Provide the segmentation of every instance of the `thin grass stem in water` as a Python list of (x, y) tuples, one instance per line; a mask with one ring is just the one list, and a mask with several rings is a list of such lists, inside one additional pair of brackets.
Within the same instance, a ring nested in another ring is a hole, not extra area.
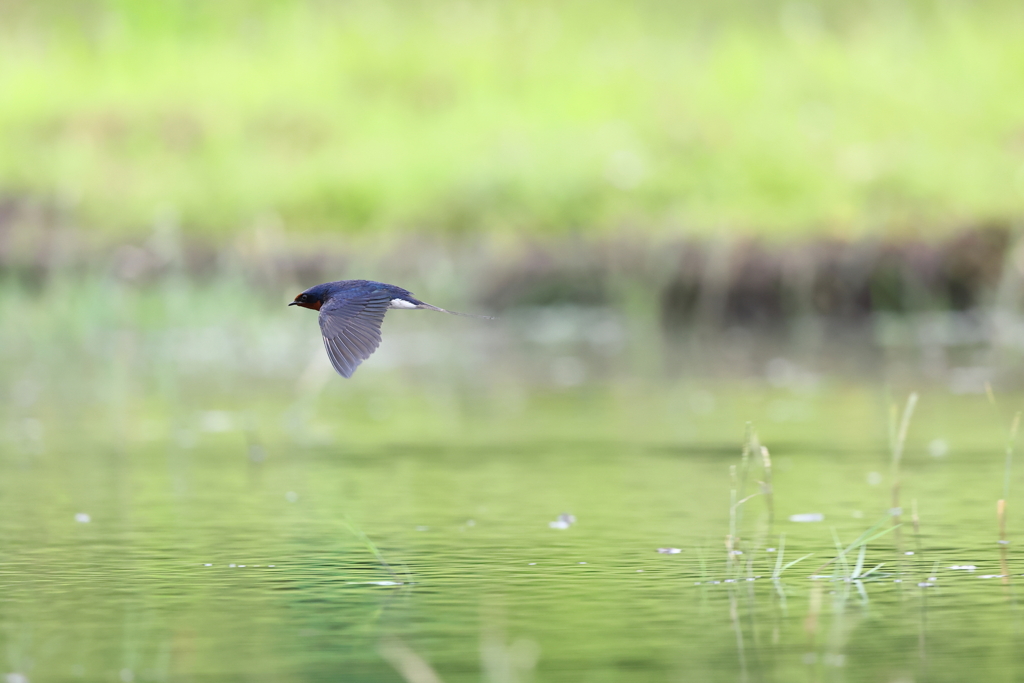
[(1019, 429), (1022, 412), (1018, 411), (1014, 416), (1005, 449), (1004, 482), (1002, 499), (997, 502), (997, 515), (999, 526), (999, 542), (1005, 545), (1007, 541), (1006, 534), (1006, 508), (1009, 497), (1013, 454), (1015, 443)]
[[(919, 397), (915, 391), (908, 396), (899, 424), (898, 430), (894, 430), (896, 410), (894, 405), (891, 411), (890, 429), (892, 494), (891, 498), (890, 513), (897, 525), (895, 529), (899, 527), (902, 513), (900, 501), (901, 485), (901, 474), (900, 469), (910, 422)], [(901, 537), (898, 531), (895, 536), (897, 551), (902, 551)]]
[(727, 560), (726, 571), (731, 576), (736, 544), (736, 532), (737, 522), (736, 518), (737, 494), (737, 469), (735, 465), (730, 465), (730, 479), (731, 483), (730, 492), (729, 521), (729, 527), (726, 539)]
[(855, 565), (853, 573), (851, 577), (857, 579), (860, 575), (864, 565), (865, 556), (867, 548), (867, 544), (863, 544), (860, 548), (857, 561)]
[(768, 514), (768, 532), (770, 535), (774, 522), (774, 502), (771, 459), (769, 451), (766, 446), (761, 446), (761, 453), (764, 470), (764, 480), (762, 483), (762, 493), (765, 494)]
[(857, 539), (844, 549), (841, 549), (837, 556), (827, 561), (816, 570), (816, 574), (829, 565), (839, 560), (844, 559), (847, 554), (853, 550), (878, 538), (897, 529), (898, 525), (879, 531), (876, 530), (887, 522), (889, 518), (884, 518), (864, 532)]
[(398, 575), (391, 566), (384, 558), (382, 554), (372, 540), (360, 529), (353, 524), (346, 514), (343, 518), (343, 522), (352, 534), (361, 539), (380, 564), (384, 567), (393, 578), (398, 579)]
[(867, 577), (877, 571), (886, 564), (885, 563), (881, 563), (863, 573), (860, 577), (861, 581)]
[(777, 550), (775, 567), (771, 578), (776, 579), (780, 576), (784, 559), (785, 545), (785, 533), (780, 534), (779, 543)]
[(843, 576), (849, 576), (849, 566), (846, 557), (846, 553), (837, 534), (835, 527), (830, 527), (831, 534), (833, 538), (835, 546), (837, 550), (837, 559), (839, 560), (842, 567)]

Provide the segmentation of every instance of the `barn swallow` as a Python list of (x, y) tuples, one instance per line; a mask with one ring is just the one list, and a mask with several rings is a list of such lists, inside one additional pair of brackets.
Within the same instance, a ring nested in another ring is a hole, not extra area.
[(392, 285), (368, 280), (345, 280), (316, 285), (297, 295), (289, 306), (295, 305), (318, 311), (321, 330), (326, 351), (335, 370), (344, 377), (349, 378), (360, 364), (374, 352), (381, 342), (380, 328), (386, 311), (390, 309), (424, 309), (469, 317), (492, 319), (488, 316), (481, 316), (450, 311), (431, 305), (417, 299), (408, 290)]

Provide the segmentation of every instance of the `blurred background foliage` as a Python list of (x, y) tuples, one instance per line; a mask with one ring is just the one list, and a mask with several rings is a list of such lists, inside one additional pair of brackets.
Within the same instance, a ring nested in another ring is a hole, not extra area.
[[(498, 313), (504, 320), (483, 326), (419, 315), (388, 317), (384, 346), (370, 365), (409, 388), (426, 375), (423, 396), (439, 396), (450, 381), (469, 393), (489, 381), (501, 403), (517, 383), (560, 391), (593, 383), (709, 376), (765, 376), (772, 359), (802, 356), (808, 367), (875, 372), (907, 348), (925, 346), (927, 372), (945, 382), (954, 368), (1002, 368), (1002, 379), (1020, 379), (1013, 363), (1024, 353), (1024, 326), (1015, 321), (1024, 300), (1024, 248), (1016, 237), (1024, 200), (1024, 5), (1003, 0), (870, 2), (729, 0), (721, 2), (353, 1), (277, 0), (207, 3), (147, 0), (0, 1), (0, 359), (15, 374), (76, 378), (98, 363), (97, 377), (153, 376), (154, 386), (119, 386), (130, 393), (174, 394), (172, 375), (299, 378), (299, 394), (316, 396), (330, 377), (312, 321), (280, 306), (313, 283), (351, 277), (397, 282), (445, 308)], [(978, 371), (960, 384), (974, 392), (997, 374)]]
[(374, 241), (385, 235), (424, 234), (504, 240), (506, 236), (641, 232), (650, 235), (854, 236), (897, 232), (926, 237), (964, 225), (1015, 220), (1024, 208), (1024, 5), (1007, 0), (846, 2), (737, 0), (682, 3), (662, 1), (347, 1), (275, 0), (205, 3), (170, 0), (1, 1), (0, 6), (0, 193), (57, 212), (101, 244), (148, 235), (154, 217), (173, 211), (186, 235), (219, 242), (269, 221), (288, 231)]

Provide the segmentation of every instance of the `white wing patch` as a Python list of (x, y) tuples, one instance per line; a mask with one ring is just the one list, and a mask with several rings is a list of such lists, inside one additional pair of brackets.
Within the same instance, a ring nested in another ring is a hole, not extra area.
[(389, 308), (394, 309), (414, 309), (418, 307), (417, 305), (399, 298), (395, 298), (390, 301)]

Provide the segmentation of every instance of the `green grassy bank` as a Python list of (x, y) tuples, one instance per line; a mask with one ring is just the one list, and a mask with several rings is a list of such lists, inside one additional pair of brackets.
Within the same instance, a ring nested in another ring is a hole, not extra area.
[(112, 238), (147, 233), (154, 216), (174, 211), (192, 232), (221, 236), (271, 220), (292, 229), (369, 234), (399, 231), (478, 233), (609, 231), (638, 226), (655, 233), (741, 231), (791, 235), (814, 231), (849, 234), (896, 229), (926, 231), (969, 222), (1013, 219), (1024, 213), (1024, 52), (1024, 11), (1018, 3), (713, 3), (675, 7), (669, 3), (543, 2), (322, 3), (294, 1), (207, 4), (140, 0), (73, 4), (0, 3), (0, 193), (55, 203), (82, 225)]

